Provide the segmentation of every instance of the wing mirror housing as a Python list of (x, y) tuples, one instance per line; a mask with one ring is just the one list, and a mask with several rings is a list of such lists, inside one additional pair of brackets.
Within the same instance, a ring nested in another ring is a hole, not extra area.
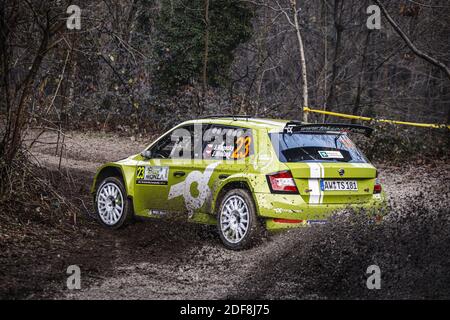
[(150, 150), (146, 150), (142, 152), (141, 151), (141, 156), (145, 158), (146, 159), (151, 159), (152, 155), (151, 151)]

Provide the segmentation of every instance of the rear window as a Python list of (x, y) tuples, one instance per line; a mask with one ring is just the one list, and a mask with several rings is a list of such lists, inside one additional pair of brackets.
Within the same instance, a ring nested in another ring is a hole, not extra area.
[(273, 145), (281, 162), (337, 162), (364, 163), (368, 162), (362, 153), (345, 133), (305, 133), (273, 133), (269, 134)]

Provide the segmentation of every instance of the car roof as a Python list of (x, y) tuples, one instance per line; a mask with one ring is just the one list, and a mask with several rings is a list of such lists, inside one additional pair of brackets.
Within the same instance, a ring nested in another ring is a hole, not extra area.
[(231, 125), (246, 128), (261, 129), (278, 130), (282, 130), (290, 120), (273, 119), (263, 118), (248, 118), (240, 116), (240, 117), (227, 116), (225, 117), (218, 117), (206, 118), (191, 120), (184, 122), (179, 125), (194, 124), (200, 124), (198, 123), (207, 124), (212, 124)]

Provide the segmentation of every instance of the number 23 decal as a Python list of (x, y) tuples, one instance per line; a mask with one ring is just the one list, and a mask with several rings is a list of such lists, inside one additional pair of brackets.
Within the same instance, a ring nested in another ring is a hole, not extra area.
[(248, 156), (250, 152), (250, 149), (252, 138), (248, 136), (246, 137), (240, 137), (238, 138), (236, 143), (237, 145), (232, 155), (232, 158), (236, 159), (240, 159), (244, 158)]
[(137, 170), (136, 177), (138, 179), (144, 179), (145, 175), (145, 167), (143, 166), (139, 166), (138, 168), (137, 166)]

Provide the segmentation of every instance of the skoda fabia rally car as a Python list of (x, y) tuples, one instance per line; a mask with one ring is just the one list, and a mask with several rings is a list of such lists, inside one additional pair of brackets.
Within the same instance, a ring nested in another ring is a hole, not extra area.
[(95, 200), (95, 208), (100, 222), (105, 226), (112, 229), (118, 228), (134, 217), (159, 217), (181, 211), (189, 221), (216, 225), (221, 239), (228, 249), (241, 249), (251, 246), (264, 229), (273, 231), (325, 222), (333, 212), (348, 207), (375, 209), (384, 203), (384, 195), (377, 177), (377, 172), (349, 137), (349, 133), (371, 134), (372, 129), (364, 126), (344, 124), (308, 124), (283, 120), (272, 120), (233, 116), (212, 117), (184, 122), (170, 130), (150, 145), (142, 152), (122, 160), (105, 164), (97, 172), (91, 190)]

